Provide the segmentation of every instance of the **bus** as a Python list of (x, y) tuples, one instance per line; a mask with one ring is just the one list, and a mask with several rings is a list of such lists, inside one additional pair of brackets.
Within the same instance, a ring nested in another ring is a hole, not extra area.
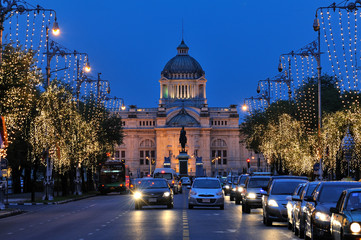
[(112, 192), (118, 192), (120, 193), (129, 192), (129, 188), (130, 182), (128, 165), (125, 165), (124, 162), (115, 160), (108, 160), (103, 164), (101, 165), (98, 189), (101, 194), (106, 194)]

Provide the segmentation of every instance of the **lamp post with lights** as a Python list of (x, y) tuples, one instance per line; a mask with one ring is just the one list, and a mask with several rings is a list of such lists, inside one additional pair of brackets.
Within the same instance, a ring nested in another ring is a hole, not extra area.
[(318, 17), (318, 12), (322, 10), (323, 9), (331, 9), (335, 11), (337, 9), (343, 9), (349, 11), (355, 11), (361, 8), (361, 0), (356, 0), (355, 2), (351, 2), (347, 0), (340, 3), (342, 4), (337, 5), (335, 2), (330, 5), (326, 7), (320, 7), (316, 9), (315, 17), (313, 25), (313, 29), (318, 33), (318, 49), (313, 55), (316, 59), (317, 63), (318, 77), (318, 131), (319, 145), (319, 149), (318, 151), (320, 168), (319, 169), (320, 179), (322, 179), (323, 170), (322, 167), (322, 153), (320, 141), (321, 137), (322, 122), (321, 101), (321, 63), (320, 40), (320, 23)]
[[(2, 71), (1, 66), (2, 66), (3, 42), (3, 38), (4, 24), (5, 20), (12, 16), (8, 14), (12, 12), (16, 11), (20, 13), (20, 14), (26, 12), (36, 11), (39, 13), (40, 11), (45, 12), (49, 12), (54, 13), (55, 17), (55, 21), (54, 24), (56, 24), (58, 30), (59, 29), (57, 21), (56, 14), (55, 10), (49, 9), (45, 9), (39, 6), (38, 4), (36, 8), (31, 7), (29, 4), (24, 1), (16, 0), (1, 0), (0, 3), (0, 71)], [(3, 191), (5, 191), (5, 185), (3, 181), (2, 183), (2, 171), (0, 171), (0, 209), (2, 209), (4, 205), (3, 202), (4, 200), (3, 195)], [(0, 158), (0, 165), (2, 161), (2, 158)]]
[(264, 80), (259, 80), (258, 83), (257, 89), (257, 93), (259, 93), (261, 92), (260, 83), (265, 82), (267, 83), (268, 91), (268, 93), (265, 98), (268, 98), (268, 105), (270, 102), (270, 90), (271, 84), (272, 82), (279, 83), (284, 83), (287, 85), (288, 91), (288, 96), (290, 101), (292, 97), (291, 84), (291, 79), (286, 77), (285, 75), (281, 74), (282, 75), (278, 75), (272, 79), (268, 78)]

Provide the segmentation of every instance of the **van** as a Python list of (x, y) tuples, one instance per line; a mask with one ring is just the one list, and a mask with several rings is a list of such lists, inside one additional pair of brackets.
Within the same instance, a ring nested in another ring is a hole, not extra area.
[(174, 193), (176, 194), (181, 191), (179, 188), (178, 183), (179, 185), (179, 180), (178, 176), (174, 170), (170, 168), (156, 168), (153, 173), (153, 178), (162, 178), (166, 179), (168, 183), (171, 187), (172, 188)]

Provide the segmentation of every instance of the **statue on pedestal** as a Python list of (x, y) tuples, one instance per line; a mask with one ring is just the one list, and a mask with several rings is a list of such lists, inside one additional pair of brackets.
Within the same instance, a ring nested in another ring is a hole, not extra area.
[(184, 128), (184, 126), (183, 126), (180, 132), (179, 142), (180, 142), (182, 150), (180, 151), (185, 152), (185, 148), (187, 141), (186, 132)]

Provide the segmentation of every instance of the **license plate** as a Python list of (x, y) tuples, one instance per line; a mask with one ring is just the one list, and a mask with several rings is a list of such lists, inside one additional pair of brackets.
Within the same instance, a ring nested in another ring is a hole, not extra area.
[(210, 203), (210, 199), (202, 199), (202, 202), (206, 203)]
[(157, 199), (155, 198), (151, 198), (150, 197), (149, 202), (157, 202)]
[(114, 187), (110, 187), (110, 190), (114, 190), (115, 188)]

